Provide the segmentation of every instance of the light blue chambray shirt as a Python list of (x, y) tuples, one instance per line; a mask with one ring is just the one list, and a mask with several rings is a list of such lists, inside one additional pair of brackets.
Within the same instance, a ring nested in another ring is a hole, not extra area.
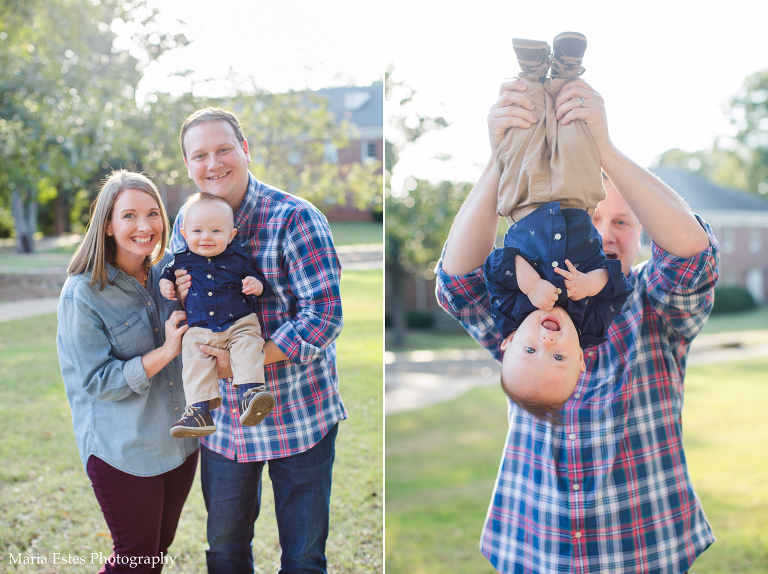
[(165, 322), (174, 310), (180, 309), (178, 302), (166, 301), (159, 292), (158, 283), (162, 269), (173, 257), (167, 252), (158, 265), (150, 269), (146, 289), (135, 279), (110, 265), (107, 276), (114, 284), (99, 290), (98, 283), (89, 288), (91, 273), (68, 277), (63, 288), (58, 309), (57, 348), (62, 375), (72, 414), (75, 438), (84, 468), (90, 455), (94, 455), (121, 471), (138, 476), (158, 475), (181, 465), (198, 447), (198, 439), (174, 439), (169, 432), (185, 409), (180, 354), (149, 380), (142, 364), (141, 357), (165, 342)]

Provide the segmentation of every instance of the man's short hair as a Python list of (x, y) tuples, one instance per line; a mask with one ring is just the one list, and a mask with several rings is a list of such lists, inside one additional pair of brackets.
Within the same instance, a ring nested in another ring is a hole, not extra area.
[(180, 134), (180, 140), (183, 157), (186, 158), (186, 152), (184, 144), (184, 138), (187, 131), (192, 127), (198, 124), (209, 121), (225, 121), (231, 125), (239, 142), (245, 141), (245, 137), (240, 123), (236, 115), (233, 113), (218, 107), (208, 107), (196, 111), (187, 118), (182, 126)]
[(222, 204), (226, 206), (230, 212), (234, 213), (228, 202), (224, 199), (216, 195), (205, 192), (198, 192), (188, 197), (188, 198), (184, 205), (184, 217), (181, 225), (183, 228), (186, 216), (192, 206), (193, 207), (202, 206), (206, 204)]
[(516, 395), (510, 391), (505, 384), (503, 370), (500, 381), (501, 387), (506, 396), (521, 408), (539, 420), (550, 423), (554, 427), (562, 424), (561, 410), (565, 402), (558, 404), (549, 404), (533, 399), (525, 399)]

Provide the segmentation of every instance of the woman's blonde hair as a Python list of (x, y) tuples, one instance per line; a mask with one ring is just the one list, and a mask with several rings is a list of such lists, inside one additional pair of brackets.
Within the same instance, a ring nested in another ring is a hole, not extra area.
[(92, 206), (90, 220), (84, 238), (70, 261), (67, 271), (70, 276), (92, 271), (92, 276), (89, 286), (99, 283), (99, 289), (103, 290), (106, 285), (111, 283), (108, 278), (107, 262), (114, 263), (116, 255), (115, 238), (106, 234), (107, 225), (111, 218), (116, 200), (120, 192), (127, 189), (134, 189), (150, 195), (157, 203), (162, 216), (163, 228), (162, 237), (149, 258), (148, 265), (154, 265), (160, 261), (168, 245), (169, 235), (169, 226), (167, 214), (161, 197), (157, 188), (153, 182), (142, 174), (123, 170), (114, 171), (105, 182)]

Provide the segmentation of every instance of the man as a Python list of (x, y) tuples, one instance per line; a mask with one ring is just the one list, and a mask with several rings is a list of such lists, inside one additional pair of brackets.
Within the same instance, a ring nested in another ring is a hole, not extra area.
[[(330, 493), (337, 422), (348, 417), (338, 392), (335, 343), (343, 325), (339, 285), (341, 269), (325, 217), (308, 202), (257, 181), (247, 168), (251, 160), (248, 145), (236, 115), (218, 108), (207, 108), (190, 115), (181, 129), (182, 153), (191, 177), (200, 190), (225, 199), (233, 209), (238, 242), (242, 244), (270, 285), (275, 296), (260, 299), (256, 310), (263, 332), (267, 389), (276, 396), (275, 410), (257, 427), (240, 426), (238, 396), (226, 379), (219, 380), (223, 405), (211, 413), (219, 431), (201, 441), (201, 480), (208, 516), (208, 570), (211, 574), (253, 572), (252, 541), (260, 508), (261, 474), (265, 462), (269, 460), (281, 549), (281, 573), (326, 573), (325, 545), (328, 534)], [(220, 375), (230, 376), (228, 352), (204, 346), (202, 350), (216, 356)], [(175, 250), (184, 243), (180, 230), (184, 215), (181, 211), (175, 222), (170, 249)], [(188, 274), (176, 280), (181, 298), (189, 288)]]
[[(554, 426), (540, 422), (510, 403), (508, 436), (481, 541), (481, 551), (500, 572), (548, 573), (552, 572), (683, 573), (714, 539), (688, 475), (682, 443), (681, 417), (685, 363), (690, 343), (703, 325), (712, 307), (719, 249), (710, 229), (674, 191), (622, 154), (610, 141), (602, 97), (581, 79), (565, 85), (554, 102), (559, 122), (584, 121), (595, 143), (605, 175), (606, 200), (598, 205), (593, 220), (602, 237), (606, 256), (619, 259), (634, 290), (607, 333), (608, 342), (585, 352), (586, 370), (563, 409), (563, 426)], [(437, 293), (441, 305), (464, 324), (471, 335), (500, 359), (500, 338), (489, 313), (489, 300), (480, 268), (494, 245), (497, 223), (496, 204), (499, 175), (493, 159), (505, 131), (511, 127), (527, 129), (536, 121), (522, 81), (502, 84), (500, 97), (488, 116), (492, 158), (455, 219), (439, 265)], [(631, 267), (639, 248), (641, 225), (654, 242), (652, 259), (636, 268)]]

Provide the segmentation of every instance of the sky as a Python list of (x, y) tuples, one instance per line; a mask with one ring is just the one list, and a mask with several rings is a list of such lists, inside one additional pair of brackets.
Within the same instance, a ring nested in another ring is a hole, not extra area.
[[(435, 0), (385, 0), (385, 62), (394, 67), (393, 78), (417, 90), (412, 107), (404, 111), (445, 117), (451, 125), (447, 129), (430, 133), (402, 153), (392, 178), (393, 192), (401, 188), (409, 176), (433, 180), (475, 181), (490, 157), (486, 117), (503, 81), (520, 71), (510, 42), (513, 37), (545, 40), (551, 45), (555, 35), (566, 30), (586, 34), (588, 45), (583, 63), (586, 69), (583, 77), (605, 100), (610, 135), (616, 147), (646, 168), (658, 154), (672, 148), (694, 151), (711, 147), (717, 137), (734, 133), (724, 113), (729, 99), (738, 92), (748, 75), (768, 68), (768, 3), (763, 0), (645, 0), (638, 2), (591, 0), (476, 0), (447, 9)], [(384, 114), (402, 113), (398, 106), (388, 104)], [(450, 161), (434, 159), (448, 154)]]
[[(280, 2), (256, 0), (150, 0), (150, 4), (160, 10), (157, 20), (161, 30), (184, 33), (192, 41), (190, 45), (165, 54), (159, 62), (148, 67), (137, 92), (138, 99), (151, 90), (181, 93), (192, 89), (199, 96), (221, 96), (232, 92), (235, 83), (227, 80), (231, 69), (238, 78), (252, 77), (258, 88), (273, 92), (353, 85), (366, 86), (383, 78), (383, 5), (381, 1), (327, 0), (320, 2), (305, 0), (288, 0)], [(170, 77), (172, 72), (180, 68), (192, 69), (192, 74), (184, 79)], [(185, 25), (178, 25), (177, 19), (182, 19)]]

